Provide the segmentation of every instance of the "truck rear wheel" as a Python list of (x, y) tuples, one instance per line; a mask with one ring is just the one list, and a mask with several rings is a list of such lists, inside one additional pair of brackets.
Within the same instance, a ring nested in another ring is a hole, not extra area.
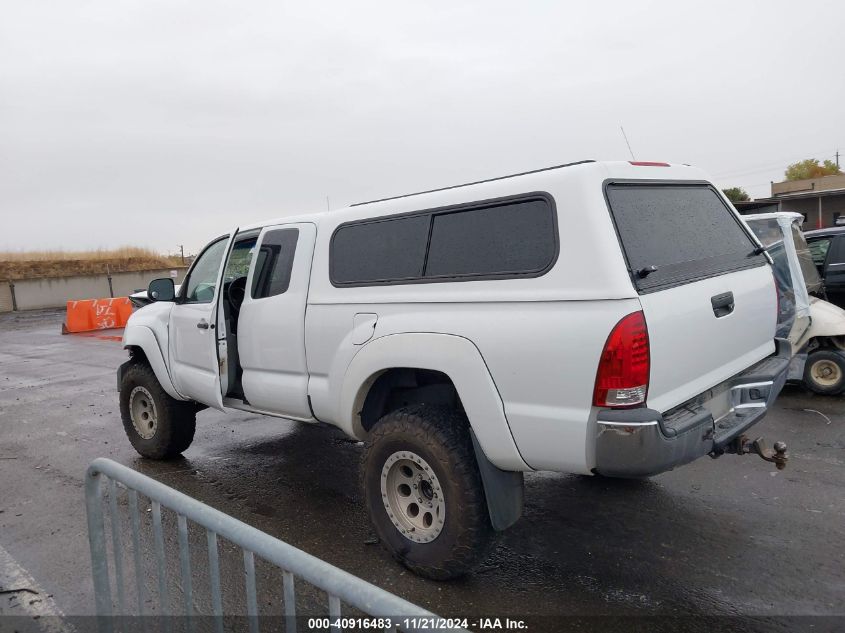
[(810, 353), (805, 365), (804, 376), (804, 382), (810, 390), (823, 395), (836, 395), (845, 391), (845, 355), (835, 351), (823, 349)]
[(189, 447), (194, 437), (196, 409), (192, 403), (176, 400), (164, 391), (151, 368), (146, 363), (134, 362), (125, 369), (120, 386), (120, 406), (122, 422), (126, 433), (132, 445), (138, 453), (145, 457), (153, 459), (167, 459), (179, 455)]
[(383, 546), (400, 562), (419, 575), (440, 581), (464, 575), (484, 559), (494, 536), (481, 480), (466, 420), (462, 414), (445, 407), (416, 405), (394, 411), (381, 418), (372, 431), (367, 444), (364, 466), (365, 499), (373, 524)]

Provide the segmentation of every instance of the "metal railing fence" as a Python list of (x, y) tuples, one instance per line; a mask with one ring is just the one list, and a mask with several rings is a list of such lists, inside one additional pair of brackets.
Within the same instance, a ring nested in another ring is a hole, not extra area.
[[(147, 616), (139, 507), (139, 494), (151, 501), (153, 544), (159, 598), (158, 615), (170, 616), (164, 530), (162, 524), (162, 507), (176, 513), (180, 572), (184, 613), (190, 632), (192, 619), (195, 615), (188, 528), (188, 520), (205, 529), (208, 558), (211, 614), (217, 633), (223, 632), (223, 605), (221, 588), (218, 537), (222, 537), (242, 549), (246, 596), (246, 613), (251, 633), (258, 633), (260, 626), (256, 587), (255, 558), (260, 558), (281, 569), (285, 630), (289, 633), (296, 631), (295, 576), (326, 592), (329, 620), (341, 617), (341, 603), (346, 604), (376, 618), (391, 619), (391, 630), (433, 630), (438, 617), (430, 612), (171, 488), (142, 474), (108, 459), (98, 458), (91, 463), (86, 474), (85, 492), (96, 610), (101, 633), (111, 633), (117, 620), (113, 617), (130, 615), (127, 601), (134, 598), (136, 615)], [(126, 489), (131, 541), (131, 558), (124, 549), (118, 500), (118, 485)], [(103, 489), (104, 478), (107, 482), (109, 518), (113, 556), (111, 566), (115, 574), (116, 612), (110, 577)], [(128, 597), (124, 582), (125, 563), (132, 567), (136, 596)], [(422, 621), (418, 628), (401, 626), (396, 620), (401, 616)]]

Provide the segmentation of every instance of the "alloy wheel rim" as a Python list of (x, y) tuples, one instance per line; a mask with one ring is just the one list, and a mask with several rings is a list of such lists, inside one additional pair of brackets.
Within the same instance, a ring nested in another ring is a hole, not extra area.
[(157, 413), (154, 401), (149, 391), (144, 386), (137, 386), (130, 392), (129, 405), (130, 415), (133, 426), (138, 434), (142, 439), (149, 440), (155, 436), (157, 429)]
[(434, 471), (424, 459), (412, 451), (399, 451), (394, 453), (385, 461), (381, 475), (381, 489), (382, 501), (389, 517), (394, 526), (406, 539), (419, 543), (429, 543), (439, 536), (445, 523), (446, 505), (442, 487)]

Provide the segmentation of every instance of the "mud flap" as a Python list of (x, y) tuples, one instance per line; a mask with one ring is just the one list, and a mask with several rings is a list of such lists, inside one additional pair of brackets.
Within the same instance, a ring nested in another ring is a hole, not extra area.
[(119, 366), (117, 370), (117, 391), (120, 392), (124, 373), (129, 366), (132, 362), (132, 359), (126, 361)]
[(490, 462), (482, 450), (472, 429), (469, 429), (483, 485), (492, 527), (497, 531), (503, 531), (512, 526), (522, 516), (524, 503), (524, 478), (522, 472), (503, 471)]

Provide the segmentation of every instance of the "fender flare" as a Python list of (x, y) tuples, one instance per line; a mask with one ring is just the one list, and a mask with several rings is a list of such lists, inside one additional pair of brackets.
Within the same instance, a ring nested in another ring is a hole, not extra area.
[(124, 348), (138, 347), (143, 351), (161, 386), (170, 396), (178, 400), (187, 400), (176, 389), (169, 374), (160, 346), (152, 330), (145, 326), (136, 325), (125, 330), (123, 340)]
[(492, 464), (505, 471), (531, 471), (520, 455), (506, 419), (503, 402), (480, 351), (469, 339), (451, 334), (425, 333), (400, 333), (386, 335), (375, 339), (363, 346), (350, 362), (345, 373), (339, 399), (337, 419), (344, 430), (362, 440), (367, 434), (361, 423), (360, 414), (366, 395), (376, 378), (387, 370), (395, 368), (408, 368), (434, 370), (446, 374), (455, 386), (479, 446)]

